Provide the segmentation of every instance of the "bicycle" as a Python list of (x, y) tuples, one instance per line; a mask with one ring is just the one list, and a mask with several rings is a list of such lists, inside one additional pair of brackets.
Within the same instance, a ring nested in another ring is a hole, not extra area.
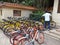
[(16, 30), (15, 32), (12, 33), (12, 36), (10, 36), (10, 43), (13, 44), (15, 40), (16, 41), (21, 42), (20, 40), (22, 40), (26, 38), (26, 36), (25, 38), (22, 34), (18, 34)]
[[(15, 23), (13, 20), (9, 20), (3, 19), (4, 23), (3, 27), (2, 28), (4, 29), (2, 29), (4, 33), (4, 34), (8, 36), (8, 33), (16, 29), (16, 27), (19, 27), (20, 26), (20, 22), (15, 21)], [(6, 23), (7, 23), (7, 24), (6, 25)]]
[(21, 36), (23, 35), (20, 35), (16, 36), (13, 38), (12, 36), (10, 39), (10, 43), (14, 45), (24, 45), (22, 44), (27, 45), (33, 45), (33, 42), (28, 40), (27, 37)]

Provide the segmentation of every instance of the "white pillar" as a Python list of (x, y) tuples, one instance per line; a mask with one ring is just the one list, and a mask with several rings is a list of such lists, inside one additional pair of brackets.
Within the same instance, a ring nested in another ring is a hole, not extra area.
[(60, 20), (59, 22), (60, 18), (60, 13), (57, 13), (58, 9), (59, 0), (54, 0), (54, 3), (52, 15), (52, 20), (56, 22), (58, 26), (59, 24), (60, 26)]
[(57, 13), (58, 8), (58, 4), (59, 0), (54, 0), (53, 12), (54, 13), (52, 14)]

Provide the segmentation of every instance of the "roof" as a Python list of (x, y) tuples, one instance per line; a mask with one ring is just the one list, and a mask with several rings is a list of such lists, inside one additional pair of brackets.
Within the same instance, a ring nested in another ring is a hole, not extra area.
[(37, 10), (37, 8), (29, 6), (26, 6), (21, 4), (13, 3), (4, 2), (0, 2), (0, 8), (3, 7), (14, 8), (22, 9), (31, 10)]

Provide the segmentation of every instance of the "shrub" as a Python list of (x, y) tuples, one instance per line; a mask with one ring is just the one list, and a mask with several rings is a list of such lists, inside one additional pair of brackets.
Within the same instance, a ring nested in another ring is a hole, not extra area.
[(32, 14), (31, 13), (29, 18), (32, 20), (39, 21), (41, 20), (41, 17), (44, 13), (44, 11), (39, 11), (41, 10), (37, 11), (34, 11)]

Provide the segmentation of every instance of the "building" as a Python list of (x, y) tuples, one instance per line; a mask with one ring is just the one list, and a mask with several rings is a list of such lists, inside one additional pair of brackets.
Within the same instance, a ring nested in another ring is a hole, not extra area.
[(55, 21), (57, 25), (60, 25), (60, 0), (54, 0), (53, 10), (52, 14), (52, 18), (54, 22)]
[[(7, 18), (8, 17), (29, 17), (29, 14), (33, 13), (31, 12), (37, 10), (36, 8), (28, 6), (26, 6), (19, 4), (13, 3), (1, 2), (0, 5), (0, 20), (3, 19)], [(60, 25), (60, 20), (59, 22), (60, 18), (60, 0), (49, 0), (50, 2), (49, 1), (50, 7), (47, 9), (52, 12), (52, 20), (56, 22), (57, 25)]]
[(29, 17), (29, 15), (33, 12), (31, 11), (38, 10), (36, 8), (28, 6), (20, 5), (22, 4), (10, 3), (4, 2), (0, 2), (0, 20), (5, 19), (7, 19), (7, 17)]
[(52, 12), (52, 20), (56, 22), (56, 25), (60, 25), (60, 0), (49, 0), (49, 8), (47, 10), (51, 12)]

